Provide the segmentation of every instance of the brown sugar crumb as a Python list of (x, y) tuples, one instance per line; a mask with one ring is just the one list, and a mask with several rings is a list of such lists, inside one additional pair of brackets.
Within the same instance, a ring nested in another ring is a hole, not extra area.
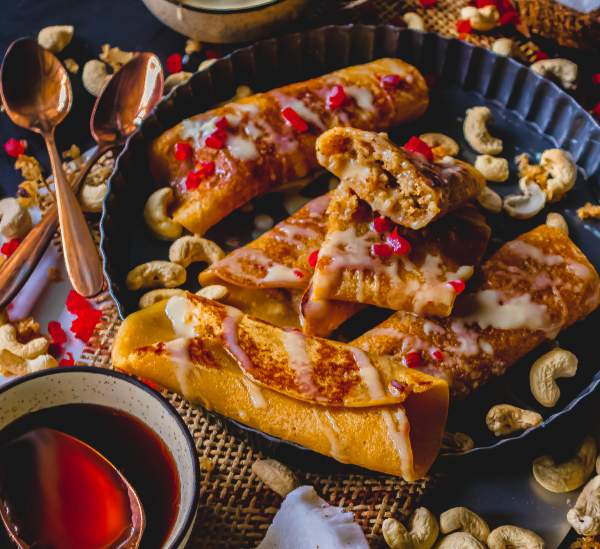
[(192, 39), (189, 39), (186, 41), (185, 52), (187, 55), (191, 55), (193, 53), (201, 51), (202, 47), (201, 43), (197, 41)]
[(63, 281), (61, 270), (59, 268), (55, 267), (49, 267), (47, 273), (48, 277), (48, 281), (56, 283)]
[(72, 144), (70, 148), (62, 153), (63, 160), (64, 159), (75, 159), (81, 156), (81, 152), (79, 147), (77, 145), (73, 144)]
[(77, 74), (79, 70), (79, 66), (77, 62), (73, 59), (72, 58), (68, 58), (64, 60), (64, 64), (66, 68), (69, 72), (73, 74)]
[(600, 219), (600, 205), (596, 205), (588, 202), (582, 207), (578, 208), (577, 215), (582, 219)]
[(112, 47), (108, 44), (103, 44), (100, 56), (99, 54), (99, 59), (110, 65), (114, 72), (118, 71), (121, 67), (130, 61), (134, 57), (135, 53), (133, 52), (126, 52), (117, 47)]
[(28, 317), (14, 323), (16, 331), (17, 339), (21, 342), (25, 343), (39, 336), (40, 332), (40, 327), (39, 323), (34, 320), (33, 317)]

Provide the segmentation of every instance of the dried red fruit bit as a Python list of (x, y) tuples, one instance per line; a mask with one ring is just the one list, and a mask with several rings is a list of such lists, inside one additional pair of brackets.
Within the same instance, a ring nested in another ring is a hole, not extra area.
[(305, 274), (302, 270), (298, 269), (294, 269), (293, 272), (293, 273), (296, 277), (300, 279), (304, 278)]
[(27, 140), (20, 140), (13, 138), (9, 138), (4, 144), (4, 149), (7, 155), (11, 157), (16, 158), (21, 155), (24, 154), (27, 146)]
[(0, 252), (7, 257), (9, 257), (15, 252), (18, 247), (20, 243), (20, 239), (11, 239), (11, 240), (4, 242), (0, 248)]
[(48, 324), (48, 333), (50, 336), (53, 344), (61, 345), (67, 342), (67, 336), (61, 325), (58, 321), (50, 321)]
[(342, 85), (335, 85), (328, 94), (326, 102), (328, 110), (334, 110), (339, 108), (344, 105), (347, 101), (347, 96), (344, 89)]
[(392, 228), (392, 224), (390, 220), (383, 216), (379, 216), (374, 218), (373, 222), (373, 226), (376, 232), (381, 233), (389, 232)]
[(58, 364), (61, 367), (66, 367), (73, 366), (75, 365), (75, 361), (72, 353), (71, 352), (67, 352), (65, 353), (66, 357), (60, 360)]
[(516, 10), (509, 10), (502, 14), (500, 18), (499, 22), (501, 26), (508, 25), (515, 25), (519, 23), (519, 16)]
[(193, 150), (191, 146), (187, 143), (183, 142), (179, 142), (174, 145), (174, 155), (176, 160), (181, 161), (185, 161), (191, 159), (193, 154)]
[(422, 140), (416, 136), (412, 136), (403, 147), (406, 150), (414, 153), (418, 153), (424, 156), (429, 162), (433, 162), (433, 153), (430, 147)]
[(468, 34), (472, 32), (472, 27), (470, 21), (466, 19), (462, 19), (464, 20), (457, 20), (456, 23), (456, 31), (460, 34)]
[(224, 142), (216, 132), (214, 132), (214, 133), (208, 136), (205, 141), (205, 145), (208, 147), (215, 149), (221, 149), (223, 148), (225, 143)]
[(387, 238), (387, 242), (391, 247), (395, 255), (405, 255), (411, 252), (412, 246), (408, 240), (398, 233), (398, 229), (396, 226), (393, 231)]
[(403, 358), (403, 362), (406, 367), (410, 368), (414, 368), (420, 366), (422, 362), (422, 358), (420, 352), (416, 351), (409, 351)]
[(460, 279), (455, 279), (457, 280), (451, 280), (447, 282), (454, 290), (456, 294), (459, 294), (463, 292), (465, 288), (465, 283), (464, 281)]
[(67, 296), (66, 305), (67, 310), (71, 313), (76, 315), (83, 311), (87, 310), (92, 308), (92, 307), (87, 299), (79, 294), (75, 290), (71, 290)]
[(390, 75), (385, 75), (380, 78), (380, 82), (383, 87), (389, 89), (393, 89), (397, 88), (400, 84), (401, 80), (400, 76), (396, 74), (388, 74)]
[(444, 358), (444, 354), (441, 350), (436, 348), (437, 349), (432, 349), (430, 353), (432, 358), (436, 361), (441, 362)]
[(166, 60), (166, 69), (170, 74), (175, 73), (182, 71), (183, 67), (182, 59), (182, 55), (178, 53), (175, 53), (168, 56)]
[(474, 5), (478, 8), (482, 8), (489, 5), (497, 6), (498, 8), (496, 0), (476, 0)]
[(215, 170), (215, 163), (212, 161), (204, 161), (199, 163), (200, 165), (201, 171), (204, 176), (209, 176), (214, 174)]
[(316, 266), (318, 259), (319, 250), (313, 250), (308, 257), (308, 264), (314, 269)]
[(592, 83), (595, 85), (600, 85), (600, 73), (596, 73), (592, 75)]
[(85, 311), (81, 311), (73, 321), (70, 328), (76, 337), (85, 343), (87, 343), (93, 334), (97, 324), (100, 322), (102, 315), (101, 311), (91, 308)]
[(300, 133), (304, 133), (308, 131), (308, 125), (305, 120), (301, 118), (301, 117), (292, 107), (286, 107), (280, 111), (284, 118), (296, 131)]
[(437, 4), (437, 0), (419, 0), (420, 3), (422, 7), (427, 8), (433, 7)]
[(224, 131), (228, 129), (229, 125), (228, 121), (226, 117), (220, 117), (215, 123), (216, 128), (220, 129)]
[(193, 170), (187, 173), (185, 184), (187, 191), (195, 190), (199, 186), (203, 178), (203, 172), (200, 170)]
[(221, 57), (221, 52), (215, 49), (206, 49), (205, 51), (205, 55), (207, 59), (217, 59)]
[(534, 55), (535, 61), (546, 60), (544, 59), (549, 59), (549, 55), (545, 52), (541, 50), (537, 50)]
[(376, 243), (372, 245), (372, 251), (374, 255), (383, 259), (386, 259), (392, 256), (393, 252), (392, 248), (389, 244), (383, 243)]

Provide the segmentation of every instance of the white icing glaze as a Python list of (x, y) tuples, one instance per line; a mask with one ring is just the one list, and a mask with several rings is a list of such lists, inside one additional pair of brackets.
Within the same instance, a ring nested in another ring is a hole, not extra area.
[(299, 279), (303, 278), (296, 275), (295, 270), (282, 264), (277, 263), (273, 263), (268, 269), (265, 277), (261, 280), (265, 283), (283, 284), (288, 283), (297, 283)]
[(233, 135), (229, 134), (227, 139), (226, 146), (232, 156), (240, 160), (247, 161), (256, 159), (258, 156), (258, 152), (254, 143), (252, 140), (243, 137), (239, 135)]
[(282, 94), (278, 94), (278, 99), (282, 108), (290, 107), (305, 121), (311, 123), (323, 131), (325, 127), (318, 113), (315, 112), (305, 105), (302, 101), (286, 96)]
[(552, 266), (560, 264), (565, 261), (562, 257), (557, 255), (547, 254), (539, 248), (521, 240), (513, 240), (504, 245), (506, 248), (516, 255), (525, 259), (530, 258), (540, 264), (548, 266)]
[(296, 384), (302, 393), (314, 398), (319, 396), (319, 389), (313, 380), (313, 366), (309, 357), (306, 342), (306, 337), (300, 332), (293, 330), (287, 330), (281, 332), (281, 337), (284, 348), (287, 354), (289, 367), (294, 371)]
[(250, 371), (255, 367), (251, 360), (239, 344), (238, 339), (238, 325), (243, 315), (241, 311), (233, 307), (225, 306), (227, 310), (227, 315), (224, 320), (222, 325), (224, 342), (226, 350), (237, 360), (244, 370)]
[(165, 350), (167, 354), (174, 366), (175, 375), (182, 395), (188, 399), (190, 392), (189, 377), (193, 365), (190, 358), (189, 349), (190, 339), (185, 337), (178, 338), (165, 343)]
[(312, 412), (316, 422), (320, 425), (329, 443), (330, 447), (329, 451), (331, 456), (342, 463), (347, 463), (349, 460), (347, 453), (340, 439), (340, 429), (328, 410), (323, 413), (325, 420), (323, 420), (321, 415), (317, 410), (313, 408)]
[(195, 327), (196, 321), (196, 317), (194, 305), (184, 296), (172, 296), (167, 302), (165, 308), (165, 312), (170, 321), (176, 337), (181, 338), (193, 338), (196, 334)]
[(365, 110), (369, 111), (373, 111), (374, 109), (373, 95), (369, 89), (356, 86), (345, 86), (344, 90), (346, 94), (354, 99), (358, 107)]
[(374, 367), (365, 352), (355, 347), (350, 347), (354, 359), (358, 367), (362, 382), (367, 388), (368, 393), (371, 399), (378, 400), (385, 397), (384, 389), (378, 372)]
[(412, 473), (413, 459), (409, 436), (410, 434), (410, 425), (403, 407), (399, 406), (395, 409), (393, 416), (390, 411), (386, 409), (382, 410), (381, 414), (390, 439), (399, 459), (401, 475), (406, 476)]
[(267, 404), (262, 391), (260, 387), (255, 383), (246, 377), (242, 375), (242, 381), (247, 391), (252, 404), (256, 409), (265, 408)]

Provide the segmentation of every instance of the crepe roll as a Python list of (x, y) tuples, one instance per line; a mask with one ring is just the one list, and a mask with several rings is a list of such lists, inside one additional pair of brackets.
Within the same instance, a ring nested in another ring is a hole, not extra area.
[(423, 477), (435, 459), (439, 450), (447, 416), (448, 386), (442, 380), (402, 366), (395, 361), (369, 354), (350, 345), (304, 335), (297, 331), (280, 329), (243, 314), (239, 310), (188, 293), (136, 312), (127, 318), (117, 334), (113, 348), (113, 363), (117, 368), (153, 381), (182, 394), (188, 399), (255, 429), (298, 444), (340, 461), (413, 480)]
[(521, 358), (546, 340), (555, 338), (561, 330), (584, 318), (597, 308), (600, 302), (600, 283), (598, 274), (581, 250), (561, 230), (543, 225), (505, 244), (483, 264), (475, 285), (459, 297), (453, 312), (448, 318), (426, 318), (404, 313), (396, 313), (378, 326), (356, 339), (353, 344), (366, 351), (408, 362), (420, 370), (444, 379), (449, 383), (453, 396), (464, 396), (494, 376), (501, 375)]
[[(379, 131), (385, 130), (423, 115), (428, 105), (428, 89), (423, 77), (416, 68), (398, 59), (386, 58), (363, 65), (350, 67), (307, 81), (289, 85), (227, 104), (185, 120), (161, 135), (151, 145), (149, 155), (151, 171), (158, 183), (173, 186), (178, 199), (173, 218), (193, 233), (202, 234), (213, 225), (254, 197), (277, 189), (306, 176), (318, 168), (315, 152), (315, 140), (323, 131), (336, 126), (348, 126)], [(393, 86), (384, 76), (395, 75)]]
[(374, 211), (400, 225), (415, 230), (420, 229), (478, 195), (485, 183), (483, 176), (469, 164), (449, 157), (435, 163), (428, 162), (422, 155), (407, 151), (393, 143), (385, 134), (353, 128), (336, 127), (322, 134), (316, 144), (318, 161), (324, 167), (344, 181), (360, 198), (368, 203)]

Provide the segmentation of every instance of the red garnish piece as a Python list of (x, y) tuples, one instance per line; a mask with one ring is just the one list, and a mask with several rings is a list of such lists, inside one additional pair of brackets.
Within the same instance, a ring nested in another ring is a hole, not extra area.
[(387, 239), (387, 243), (391, 246), (394, 254), (399, 256), (409, 254), (412, 248), (412, 246), (408, 240), (398, 233), (398, 229), (399, 228), (395, 227), (392, 233), (388, 235)]
[(472, 31), (472, 27), (470, 21), (467, 19), (460, 19), (456, 21), (456, 29), (459, 34), (470, 34)]
[(600, 85), (600, 73), (596, 73), (592, 75), (592, 83), (595, 85)]
[(51, 338), (51, 342), (54, 344), (61, 345), (67, 342), (67, 336), (61, 325), (58, 321), (50, 321), (48, 324), (48, 333)]
[(398, 396), (406, 390), (406, 384), (398, 381), (399, 380), (393, 379), (390, 382), (390, 393), (394, 396)]
[(595, 104), (591, 111), (594, 116), (598, 119), (600, 120), (600, 101)]
[(326, 101), (327, 108), (330, 110), (335, 110), (341, 107), (346, 103), (348, 99), (343, 86), (339, 85), (335, 85), (329, 93), (328, 93)]
[(381, 233), (389, 232), (392, 228), (392, 224), (390, 220), (383, 216), (379, 216), (374, 218), (373, 222), (373, 226), (376, 232)]
[(181, 72), (183, 68), (182, 55), (178, 53), (175, 53), (168, 56), (166, 60), (166, 67), (167, 71), (171, 74)]
[(227, 135), (225, 131), (220, 128), (218, 128), (205, 139), (205, 145), (211, 148), (216, 149), (221, 149), (224, 147)]
[(70, 329), (76, 337), (85, 343), (87, 343), (95, 331), (96, 325), (100, 322), (102, 315), (101, 311), (90, 307), (87, 311), (81, 311), (78, 315), (72, 322)]
[(0, 248), (0, 252), (6, 256), (6, 257), (10, 257), (16, 250), (20, 244), (20, 240), (15, 238), (8, 241), (4, 242)]
[(512, 11), (516, 11), (511, 1), (512, 0), (496, 0), (496, 6), (497, 6), (500, 13), (501, 14)]
[(193, 155), (193, 148), (187, 143), (183, 142), (179, 142), (174, 145), (174, 155), (176, 160), (181, 161), (185, 161), (191, 159)]
[(534, 56), (536, 61), (542, 60), (549, 59), (549, 55), (545, 52), (541, 50), (539, 50), (535, 52)]
[(501, 26), (508, 25), (515, 25), (519, 23), (519, 16), (517, 10), (511, 9), (502, 14), (500, 18), (499, 22)]
[(444, 354), (441, 350), (436, 348), (437, 349), (432, 349), (430, 353), (432, 358), (436, 361), (441, 362), (444, 358)]
[(434, 6), (437, 4), (437, 0), (419, 0), (420, 3), (423, 8), (429, 8)]
[(224, 130), (222, 131), (229, 129), (229, 124), (227, 118), (223, 116), (224, 117), (220, 117), (215, 123), (215, 126), (219, 129)]
[(299, 269), (295, 269), (294, 268), (293, 273), (296, 277), (301, 279), (304, 278), (305, 275), (304, 272)]
[(403, 147), (406, 150), (414, 153), (418, 153), (424, 156), (429, 162), (433, 162), (433, 153), (429, 145), (419, 138), (415, 136), (412, 136)]
[(316, 266), (318, 259), (319, 250), (315, 250), (311, 252), (311, 253), (308, 257), (308, 264), (314, 269)]
[(75, 290), (71, 290), (67, 296), (66, 305), (67, 310), (72, 314), (76, 315), (85, 310), (91, 308), (91, 306), (87, 299), (76, 292)]
[(212, 161), (202, 161), (198, 164), (200, 164), (201, 171), (204, 176), (209, 176), (214, 174), (215, 170), (215, 163)]
[(195, 190), (200, 184), (204, 176), (203, 170), (193, 170), (187, 173), (185, 182), (185, 186), (187, 191)]
[(389, 89), (393, 89), (397, 88), (400, 84), (401, 80), (400, 76), (396, 74), (389, 74), (381, 77), (380, 82), (383, 87)]
[(496, 0), (476, 0), (475, 2), (475, 6), (479, 9), (489, 5), (492, 5), (498, 7), (497, 4)]
[(463, 292), (465, 288), (465, 283), (463, 280), (459, 279), (454, 279), (456, 280), (451, 280), (447, 282), (454, 290), (456, 294), (459, 294)]
[(75, 365), (75, 361), (72, 353), (71, 352), (67, 352), (65, 353), (66, 357), (60, 360), (58, 364), (61, 367), (68, 367), (73, 366)]
[(221, 52), (215, 49), (207, 49), (206, 48), (205, 53), (207, 59), (217, 59), (221, 57)]
[(27, 140), (20, 140), (13, 138), (9, 138), (4, 144), (4, 148), (7, 155), (11, 157), (16, 158), (21, 155), (24, 154), (27, 146)]
[(291, 107), (286, 107), (281, 110), (281, 114), (290, 125), (297, 131), (301, 134), (309, 130), (308, 125), (304, 119)]
[(372, 246), (372, 251), (376, 256), (381, 258), (386, 259), (392, 256), (393, 252), (393, 248), (389, 244), (385, 243), (374, 243)]
[(421, 353), (417, 351), (409, 351), (403, 358), (404, 365), (409, 368), (415, 368), (421, 365), (422, 361)]

